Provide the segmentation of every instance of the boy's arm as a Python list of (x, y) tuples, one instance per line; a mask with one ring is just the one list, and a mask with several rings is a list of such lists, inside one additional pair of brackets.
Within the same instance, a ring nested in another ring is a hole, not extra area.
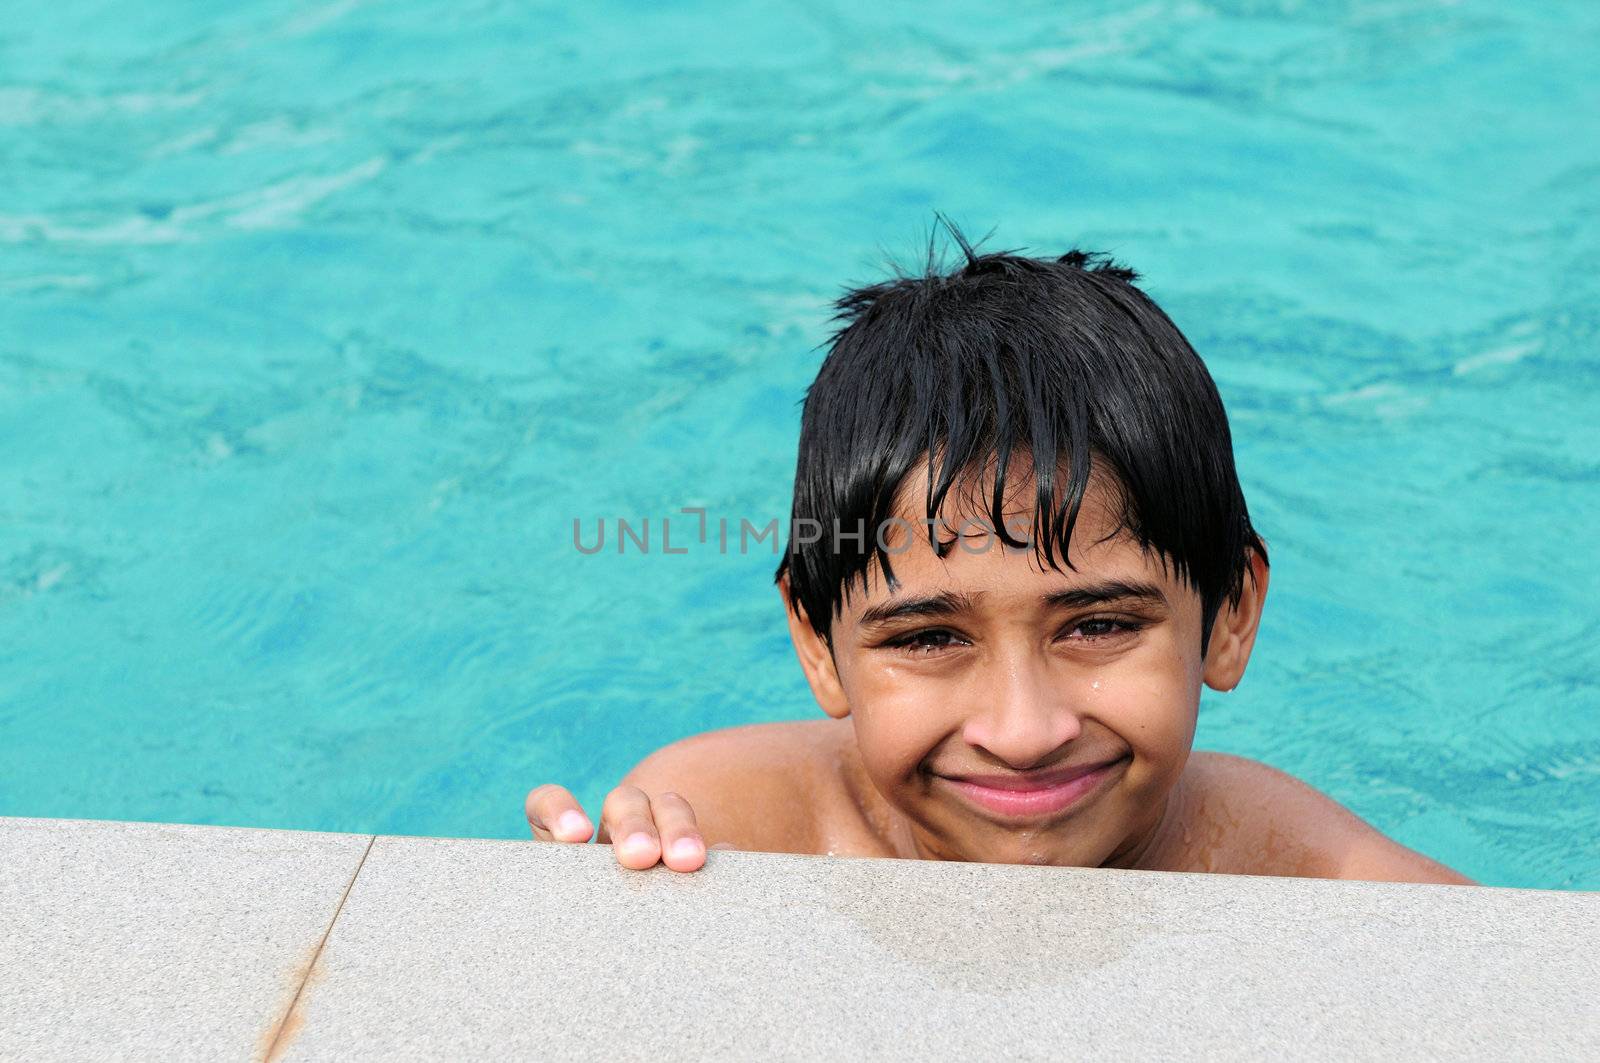
[(1362, 822), (1366, 835), (1352, 838), (1346, 844), (1339, 867), (1338, 878), (1355, 880), (1475, 885), (1473, 880), (1430, 858), (1395, 842)]
[(1475, 884), (1471, 879), (1387, 837), (1336, 801), (1298, 779), (1258, 761), (1226, 754), (1198, 753), (1205, 781), (1202, 789), (1225, 808), (1227, 818), (1238, 827), (1234, 872), (1249, 874), (1271, 874), (1353, 880), (1454, 884)]
[[(604, 799), (597, 842), (613, 844), (619, 863), (631, 869), (646, 869), (659, 862), (676, 871), (693, 871), (704, 865), (706, 847), (805, 852), (809, 834), (805, 809), (796, 804), (798, 769), (796, 753), (808, 743), (804, 724), (765, 724), (738, 727), (692, 736), (660, 749), (637, 764)], [(547, 784), (529, 793), (525, 809), (534, 838), (545, 841), (588, 842), (594, 829), (569, 790)]]
[(703, 838), (713, 847), (762, 851), (809, 852), (811, 809), (796, 798), (811, 789), (805, 785), (805, 752), (816, 743), (813, 723), (768, 723), (733, 727), (686, 737), (649, 755), (625, 776), (618, 788), (632, 786), (648, 794), (669, 793), (681, 795), (693, 809)]

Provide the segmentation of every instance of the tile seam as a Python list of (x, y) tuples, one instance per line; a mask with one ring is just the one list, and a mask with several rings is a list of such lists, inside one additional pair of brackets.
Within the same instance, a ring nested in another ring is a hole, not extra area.
[(307, 966), (293, 997), (278, 1023), (263, 1058), (267, 1061), (275, 1060), (282, 1040), (311, 976), (314, 972), (335, 925), (377, 839), (378, 835), (370, 835), (367, 844), (358, 863), (344, 889), (312, 957), (311, 961)]

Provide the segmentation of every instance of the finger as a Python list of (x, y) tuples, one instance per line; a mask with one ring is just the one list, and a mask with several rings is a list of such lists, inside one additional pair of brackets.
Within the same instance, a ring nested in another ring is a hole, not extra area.
[(587, 842), (593, 834), (593, 826), (579, 804), (569, 791), (559, 785), (545, 784), (530, 791), (525, 802), (525, 811), (534, 837), (541, 841)]
[(693, 810), (684, 798), (674, 792), (665, 792), (651, 797), (651, 807), (656, 828), (659, 835), (663, 863), (673, 871), (689, 872), (699, 869), (706, 861), (706, 848), (704, 840), (699, 831)]
[(660, 857), (660, 843), (647, 795), (636, 786), (622, 785), (614, 789), (606, 798), (602, 811), (602, 830), (611, 838), (618, 862), (629, 869), (642, 870), (655, 865)]

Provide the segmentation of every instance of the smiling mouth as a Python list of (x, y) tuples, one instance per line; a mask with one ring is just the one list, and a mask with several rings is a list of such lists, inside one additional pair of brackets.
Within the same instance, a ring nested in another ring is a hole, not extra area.
[(1010, 819), (1033, 819), (1062, 812), (1080, 803), (1097, 791), (1126, 764), (1129, 758), (1125, 756), (1095, 764), (1037, 774), (937, 776), (960, 797), (993, 816)]

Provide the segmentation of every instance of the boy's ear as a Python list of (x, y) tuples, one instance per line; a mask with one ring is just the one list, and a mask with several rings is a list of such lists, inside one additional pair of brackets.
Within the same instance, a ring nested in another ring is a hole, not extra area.
[(779, 590), (784, 603), (790, 633), (802, 668), (815, 698), (826, 714), (837, 719), (848, 716), (850, 709), (838, 677), (832, 653), (826, 641), (812, 628), (802, 606), (792, 601), (787, 572), (779, 582)]
[(1238, 606), (1230, 606), (1226, 601), (1214, 620), (1204, 664), (1203, 680), (1207, 685), (1218, 691), (1232, 691), (1242, 679), (1256, 637), (1268, 584), (1269, 570), (1265, 557), (1252, 549), (1249, 556), (1247, 572)]

